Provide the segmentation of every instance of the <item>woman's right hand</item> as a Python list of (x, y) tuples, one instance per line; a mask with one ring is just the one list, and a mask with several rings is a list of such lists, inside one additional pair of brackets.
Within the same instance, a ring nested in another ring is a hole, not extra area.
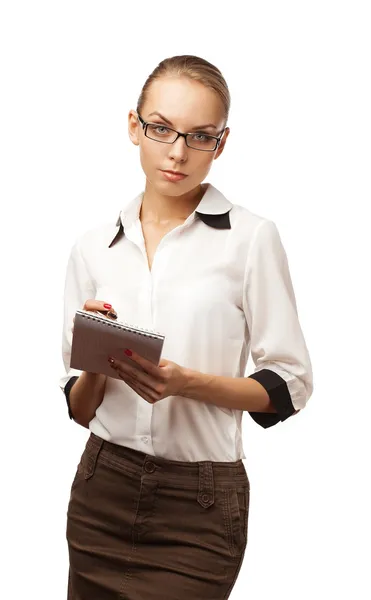
[[(70, 390), (70, 405), (74, 420), (84, 427), (89, 428), (89, 424), (95, 415), (97, 409), (103, 401), (107, 379), (107, 375), (92, 372), (82, 371), (79, 377)], [(105, 312), (110, 311), (116, 314), (116, 312), (110, 304), (104, 301), (100, 301), (95, 299), (87, 299), (83, 307), (84, 311), (98, 311)]]
[[(94, 299), (89, 299), (84, 302), (83, 310), (87, 311), (91, 311), (93, 312), (98, 311), (105, 312), (109, 311), (115, 314), (117, 314), (115, 310), (111, 305), (111, 304), (107, 302)], [(75, 320), (75, 318), (73, 318), (73, 323)], [(73, 326), (72, 328), (72, 333), (73, 331)]]

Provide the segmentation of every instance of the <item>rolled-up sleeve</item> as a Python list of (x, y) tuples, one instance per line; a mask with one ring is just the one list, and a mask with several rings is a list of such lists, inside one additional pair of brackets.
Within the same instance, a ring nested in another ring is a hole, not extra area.
[(70, 367), (73, 319), (77, 309), (81, 309), (87, 299), (95, 297), (95, 285), (90, 275), (77, 240), (71, 251), (67, 266), (64, 291), (64, 311), (62, 341), (62, 353), (64, 368), (64, 372), (59, 381), (60, 388), (64, 392), (66, 399), (70, 418), (73, 419), (69, 401), (69, 395), (71, 387), (76, 381), (81, 373), (81, 371)]
[(265, 388), (276, 411), (276, 413), (250, 412), (251, 418), (265, 429), (287, 419), (287, 418), (304, 408), (313, 391), (313, 378), (311, 362), (298, 317), (297, 307), (286, 254), (276, 224), (269, 220), (263, 220), (257, 227), (247, 257), (244, 282), (243, 306), (249, 332), (251, 356), (256, 369), (248, 377), (253, 378)]

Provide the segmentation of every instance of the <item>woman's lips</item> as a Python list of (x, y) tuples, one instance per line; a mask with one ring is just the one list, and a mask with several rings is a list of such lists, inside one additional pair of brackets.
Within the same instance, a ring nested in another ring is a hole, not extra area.
[(187, 176), (188, 175), (176, 174), (166, 171), (161, 171), (166, 180), (173, 182), (176, 182), (186, 178)]

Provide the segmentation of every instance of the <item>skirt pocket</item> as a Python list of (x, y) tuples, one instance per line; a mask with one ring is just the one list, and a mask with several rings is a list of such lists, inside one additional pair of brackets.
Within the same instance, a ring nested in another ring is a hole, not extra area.
[(249, 487), (232, 487), (224, 490), (224, 501), (225, 529), (226, 537), (228, 541), (230, 554), (234, 557), (240, 557), (245, 550), (247, 543), (247, 530), (249, 503)]

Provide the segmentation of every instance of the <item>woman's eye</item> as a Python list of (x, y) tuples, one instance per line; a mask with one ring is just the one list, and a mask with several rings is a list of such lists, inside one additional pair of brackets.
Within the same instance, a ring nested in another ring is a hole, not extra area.
[(198, 134), (194, 134), (193, 139), (194, 137), (195, 141), (202, 142), (208, 141), (209, 140), (209, 136), (205, 134), (200, 133)]
[(159, 125), (155, 127), (154, 128), (155, 132), (161, 134), (165, 134), (169, 132), (168, 128), (165, 127), (165, 126), (161, 126)]

